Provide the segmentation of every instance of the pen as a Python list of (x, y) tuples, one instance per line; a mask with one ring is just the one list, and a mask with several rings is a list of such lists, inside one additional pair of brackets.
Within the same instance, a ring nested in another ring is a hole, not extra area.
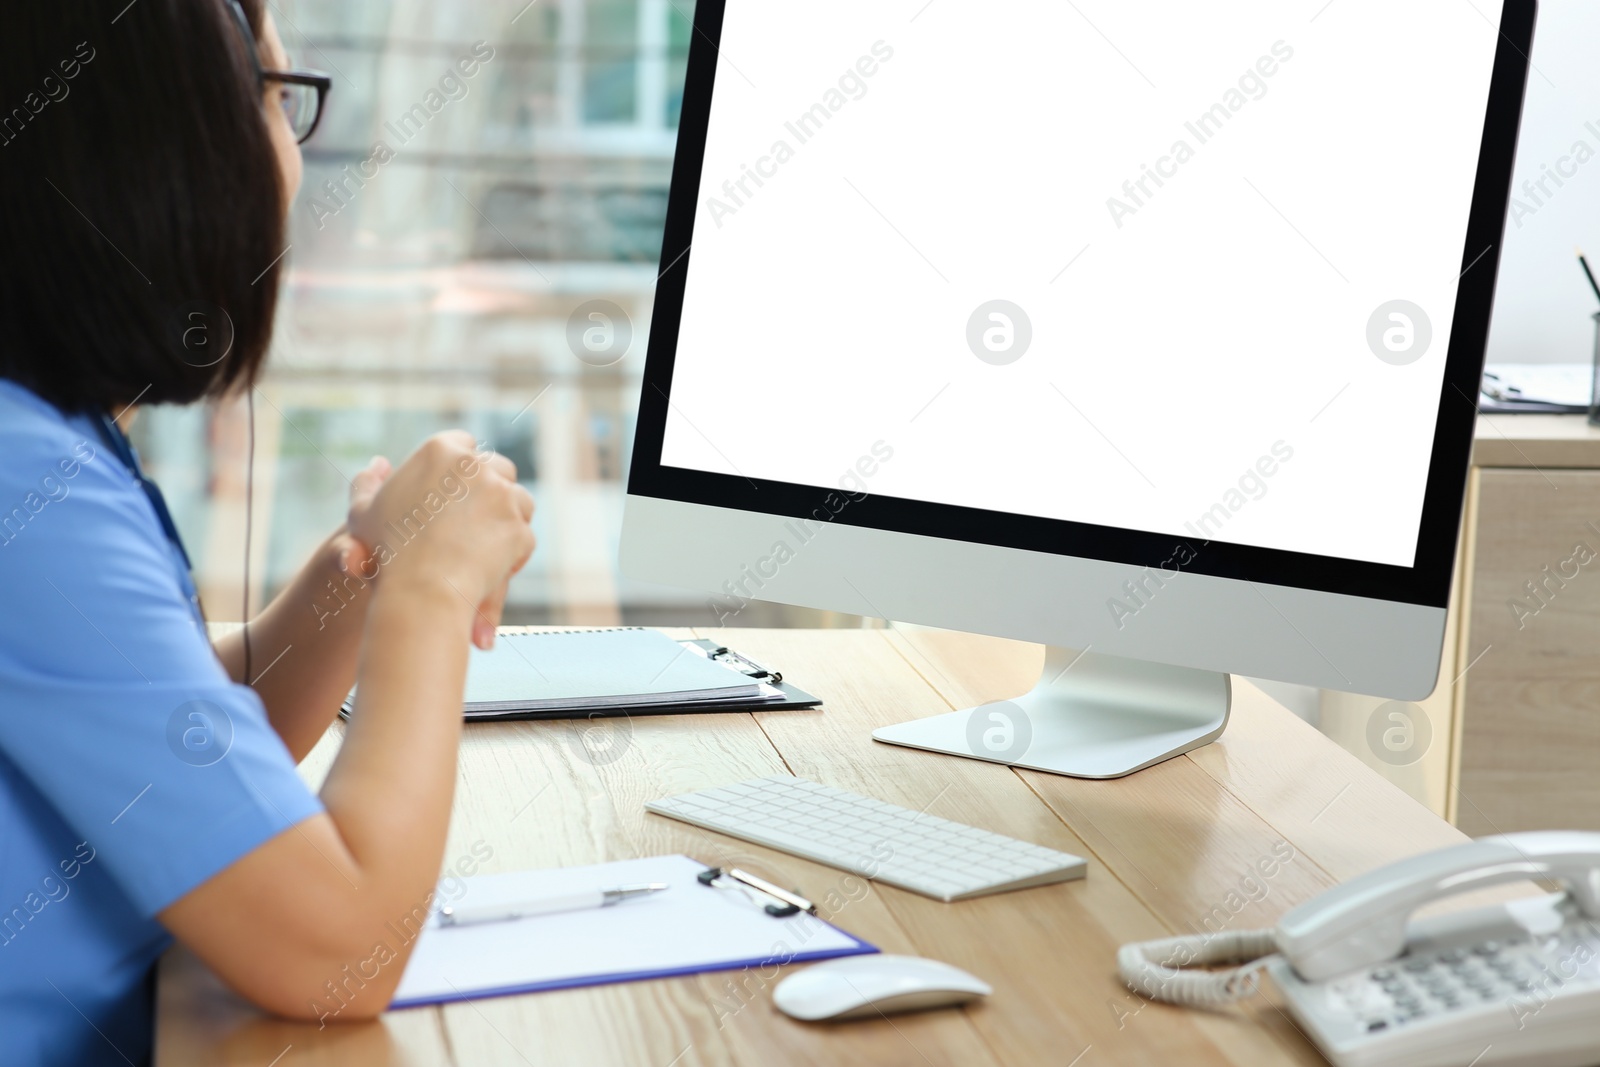
[(1581, 248), (1576, 249), (1578, 260), (1591, 287), (1595, 293), (1597, 299), (1600, 299), (1600, 283), (1597, 283), (1596, 279), (1581, 249)]
[(727, 872), (730, 877), (767, 895), (782, 901), (789, 906), (811, 914), (816, 914), (816, 905), (805, 898), (747, 872), (737, 869), (732, 869)]
[(463, 926), (511, 920), (553, 913), (612, 906), (625, 900), (654, 894), (669, 888), (668, 883), (645, 883), (555, 894), (499, 904), (461, 907), (450, 905), (442, 907), (439, 913), (440, 926)]

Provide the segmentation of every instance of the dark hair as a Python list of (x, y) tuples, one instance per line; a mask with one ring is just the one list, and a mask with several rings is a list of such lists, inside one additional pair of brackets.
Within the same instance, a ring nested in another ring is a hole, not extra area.
[[(283, 184), (267, 124), (253, 54), (228, 0), (48, 0), (8, 5), (0, 19), (0, 376), (23, 385), (66, 411), (103, 410), (130, 403), (189, 402), (253, 383), (270, 342), (285, 236)], [(264, 0), (241, 0), (254, 36), (261, 38)]]

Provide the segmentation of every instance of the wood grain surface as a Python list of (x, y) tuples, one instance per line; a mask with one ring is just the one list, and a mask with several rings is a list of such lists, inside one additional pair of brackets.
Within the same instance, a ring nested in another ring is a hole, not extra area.
[[(163, 959), (158, 990), (157, 1063), (290, 1067), (298, 1065), (786, 1065), (1231, 1065), (1318, 1064), (1323, 1062), (1267, 991), (1233, 1010), (1200, 1012), (1144, 1003), (1119, 985), (1114, 954), (1121, 943), (1183, 931), (1268, 926), (1286, 909), (1355, 874), (1403, 856), (1459, 842), (1463, 835), (1252, 686), (1235, 679), (1233, 721), (1220, 741), (1125, 779), (1089, 782), (875, 743), (874, 727), (1021, 694), (1043, 662), (1038, 646), (914, 628), (885, 630), (743, 630), (710, 632), (825, 698), (822, 710), (472, 725), (466, 730), (446, 864), (477, 846), (493, 850), (483, 873), (582, 864), (679, 851), (718, 866), (734, 863), (834, 904), (824, 917), (887, 951), (924, 955), (966, 968), (995, 986), (994, 996), (968, 1008), (844, 1024), (800, 1025), (773, 1009), (770, 990), (784, 974), (751, 970), (494, 999), (389, 1013), (376, 1023), (318, 1025), (271, 1020), (232, 995), (180, 947)], [(644, 812), (647, 799), (783, 771), (1088, 857), (1089, 875), (1080, 881), (948, 905), (840, 872)], [(317, 785), (337, 750), (342, 728), (336, 724), (301, 769)]]

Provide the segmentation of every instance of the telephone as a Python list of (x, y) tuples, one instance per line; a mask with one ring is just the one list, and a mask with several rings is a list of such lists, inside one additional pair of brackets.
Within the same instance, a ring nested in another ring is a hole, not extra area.
[[(1269, 973), (1307, 1034), (1336, 1067), (1496, 1067), (1583, 1067), (1600, 1064), (1600, 832), (1542, 831), (1489, 837), (1403, 860), (1365, 874), (1285, 913), (1275, 929), (1177, 937), (1122, 947), (1118, 957), (1120, 975), (1132, 990), (1150, 999), (1197, 1006), (1223, 1004), (1249, 994), (1261, 970)], [(1450, 915), (1409, 922), (1416, 909), (1439, 898), (1529, 878), (1561, 883), (1566, 891)], [(1223, 971), (1184, 970), (1194, 964), (1243, 964)]]

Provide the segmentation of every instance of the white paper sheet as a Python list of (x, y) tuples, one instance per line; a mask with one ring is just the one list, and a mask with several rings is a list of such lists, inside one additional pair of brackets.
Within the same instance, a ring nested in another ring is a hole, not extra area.
[(420, 935), (392, 1005), (396, 1008), (463, 999), (744, 967), (770, 968), (773, 963), (874, 952), (875, 948), (814, 917), (803, 914), (780, 919), (766, 913), (742, 893), (700, 885), (695, 876), (706, 866), (680, 854), (590, 866), (507, 873), (460, 880), (453, 898), (441, 887), (439, 904), (480, 904), (573, 890), (648, 882), (666, 882), (671, 889), (609, 907), (461, 927), (439, 927), (434, 916)]
[(1485, 369), (1486, 384), (1493, 384), (1500, 394), (1496, 399), (1511, 399), (1567, 405), (1586, 406), (1590, 403), (1594, 372), (1590, 363), (1576, 364), (1490, 364)]

